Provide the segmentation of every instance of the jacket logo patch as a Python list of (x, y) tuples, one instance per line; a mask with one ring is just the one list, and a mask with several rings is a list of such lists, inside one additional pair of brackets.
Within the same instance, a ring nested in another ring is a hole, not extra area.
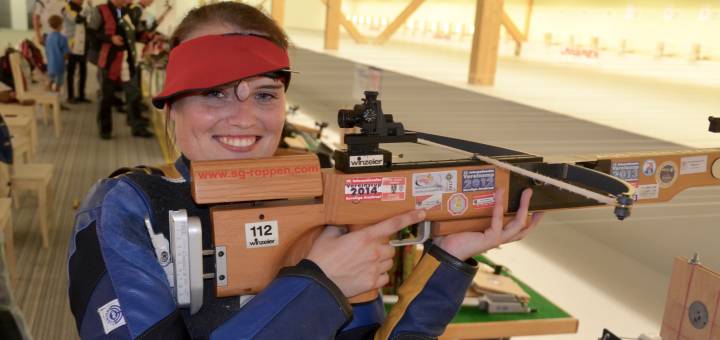
[(108, 334), (114, 330), (126, 324), (118, 299), (115, 299), (102, 306), (97, 310), (101, 320), (105, 334)]

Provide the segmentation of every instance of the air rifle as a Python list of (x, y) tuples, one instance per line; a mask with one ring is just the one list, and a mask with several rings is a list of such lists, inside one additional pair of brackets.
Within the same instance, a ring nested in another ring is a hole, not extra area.
[[(430, 237), (474, 230), (481, 231), (490, 226), (495, 191), (503, 187), (506, 193), (503, 204), (508, 221), (517, 210), (521, 193), (526, 187), (534, 190), (529, 211), (609, 206), (620, 221), (628, 217), (634, 204), (668, 201), (679, 192), (690, 187), (720, 184), (720, 149), (608, 155), (577, 163), (545, 163), (541, 157), (512, 150), (458, 139), (405, 130), (402, 123), (394, 121), (392, 115), (383, 114), (377, 92), (366, 92), (364, 101), (352, 109), (338, 111), (338, 124), (344, 128), (357, 128), (360, 132), (344, 134), (346, 148), (333, 153), (334, 168), (322, 168), (314, 154), (282, 155), (264, 159), (201, 161), (190, 163), (192, 196), (196, 203), (210, 205), (213, 249), (202, 249), (201, 240), (202, 229), (198, 218), (189, 216), (184, 210), (170, 212), (171, 241), (177, 302), (195, 313), (202, 304), (203, 279), (213, 280), (217, 297), (256, 294), (272, 281), (282, 267), (294, 265), (307, 255), (315, 239), (325, 225), (346, 225), (351, 230), (364, 227), (413, 209), (427, 209), (426, 220), (418, 224), (415, 238), (389, 241), (394, 246), (422, 243)], [(202, 256), (215, 256), (214, 273), (203, 273)]]

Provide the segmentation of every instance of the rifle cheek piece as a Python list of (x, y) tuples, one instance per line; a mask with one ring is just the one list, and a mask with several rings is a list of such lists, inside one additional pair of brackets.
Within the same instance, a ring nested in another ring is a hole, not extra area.
[(631, 215), (631, 208), (634, 202), (634, 201), (629, 195), (625, 194), (621, 194), (616, 198), (617, 204), (614, 210), (614, 213), (618, 220), (623, 220)]

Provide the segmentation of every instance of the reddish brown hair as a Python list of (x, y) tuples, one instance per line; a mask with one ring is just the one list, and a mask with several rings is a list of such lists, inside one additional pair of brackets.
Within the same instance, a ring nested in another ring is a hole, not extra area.
[(222, 24), (234, 27), (240, 30), (249, 31), (263, 35), (276, 44), (284, 49), (288, 49), (288, 38), (284, 30), (277, 25), (275, 21), (256, 8), (252, 6), (237, 2), (221, 2), (204, 6), (191, 10), (178, 26), (174, 32), (171, 39), (171, 46), (174, 47), (178, 45), (188, 37), (194, 30), (205, 25), (214, 24)]
[(55, 30), (59, 29), (62, 26), (63, 22), (63, 18), (57, 15), (53, 15), (48, 19), (48, 23), (51, 28)]

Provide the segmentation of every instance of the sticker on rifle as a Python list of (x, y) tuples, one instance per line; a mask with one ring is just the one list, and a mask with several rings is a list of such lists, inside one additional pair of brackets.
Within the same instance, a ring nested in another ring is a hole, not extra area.
[(649, 184), (647, 185), (639, 185), (635, 191), (635, 195), (634, 199), (636, 200), (657, 199), (659, 196), (659, 184)]
[(346, 179), (345, 184), (345, 200), (348, 201), (371, 200), (380, 200), (382, 196), (380, 188), (382, 184), (382, 177), (368, 177), (366, 178), (354, 178)]
[(457, 190), (457, 171), (453, 170), (452, 171), (448, 171), (424, 173), (415, 173), (412, 178), (413, 182), (413, 196), (417, 196), (432, 195), (438, 193), (455, 193)]
[(450, 196), (448, 200), (448, 212), (453, 216), (458, 216), (463, 214), (467, 211), (468, 205), (468, 199), (463, 193), (457, 193)]
[(643, 164), (643, 174), (646, 176), (652, 176), (655, 174), (657, 167), (655, 160), (649, 159), (650, 160), (645, 160)]
[(462, 172), (462, 192), (471, 192), (489, 190), (495, 190), (495, 169), (483, 169), (481, 170), (466, 170)]
[(422, 209), (429, 210), (435, 208), (440, 207), (442, 202), (442, 193), (434, 193), (436, 194), (429, 195), (415, 196), (415, 209)]
[(720, 179), (720, 159), (716, 159), (713, 163), (712, 168), (712, 176), (717, 179)]
[(638, 181), (639, 175), (640, 166), (639, 162), (619, 162), (617, 163), (613, 163), (611, 169), (612, 176), (629, 182)]
[(708, 156), (706, 155), (698, 156), (682, 157), (680, 163), (680, 175), (692, 174), (699, 173), (706, 173), (708, 166)]
[(279, 232), (277, 220), (270, 220), (268, 221), (262, 221), (245, 224), (245, 232), (246, 248), (260, 248), (277, 246), (279, 243)]
[(358, 167), (365, 167), (382, 166), (384, 161), (383, 154), (379, 155), (371, 155), (349, 156), (349, 167), (353, 168)]
[(486, 194), (474, 195), (472, 197), (472, 205), (474, 209), (480, 209), (485, 208), (492, 207), (496, 204), (495, 203), (494, 193), (490, 193)]
[(405, 200), (406, 194), (406, 177), (383, 177), (382, 180), (381, 192), (382, 196), (381, 201), (401, 201)]
[(677, 172), (677, 165), (671, 161), (667, 161), (660, 165), (656, 174), (656, 178), (658, 183), (661, 188), (667, 188), (673, 185), (676, 180), (678, 175)]

